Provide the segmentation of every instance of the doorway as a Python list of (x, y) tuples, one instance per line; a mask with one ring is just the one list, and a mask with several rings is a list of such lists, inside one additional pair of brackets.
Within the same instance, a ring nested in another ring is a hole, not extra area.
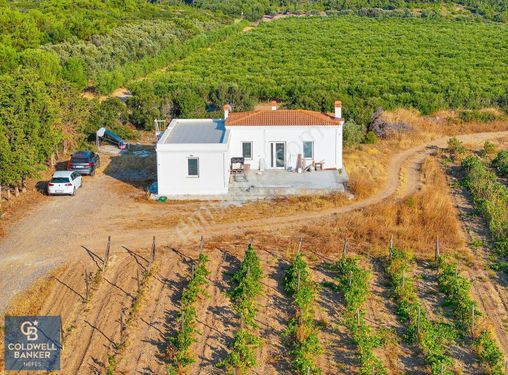
[(285, 142), (271, 142), (270, 144), (271, 158), (271, 168), (278, 169), (284, 169), (286, 165), (285, 154)]

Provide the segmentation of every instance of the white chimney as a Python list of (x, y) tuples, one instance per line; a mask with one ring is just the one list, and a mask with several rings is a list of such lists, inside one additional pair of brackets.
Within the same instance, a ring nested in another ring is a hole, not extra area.
[(342, 105), (341, 101), (336, 101), (335, 104), (335, 118), (338, 119), (342, 118)]
[(273, 110), (277, 110), (277, 103), (275, 100), (271, 102), (272, 107), (270, 108)]
[(224, 119), (227, 119), (229, 116), (230, 111), (231, 113), (231, 106), (229, 104), (225, 104), (227, 105), (224, 105)]

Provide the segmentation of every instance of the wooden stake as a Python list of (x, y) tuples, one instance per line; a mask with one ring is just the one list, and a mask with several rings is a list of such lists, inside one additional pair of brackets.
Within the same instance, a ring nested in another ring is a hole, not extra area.
[(124, 311), (122, 308), (121, 312), (120, 321), (120, 345), (123, 345), (124, 341), (125, 328), (124, 321)]
[(344, 239), (343, 243), (342, 256), (344, 259), (347, 255), (347, 239)]
[(436, 238), (435, 247), (435, 258), (436, 262), (438, 260), (440, 256), (439, 240), (440, 239)]
[(393, 234), (390, 239), (389, 250), (389, 255), (390, 259), (392, 258), (393, 254)]
[(203, 235), (201, 235), (200, 240), (199, 251), (199, 255), (201, 256), (203, 252), (204, 246), (204, 239)]
[(300, 289), (300, 275), (301, 271), (299, 270), (298, 269), (297, 278), (297, 291), (301, 290)]
[(151, 251), (151, 259), (150, 266), (152, 265), (155, 260), (156, 254), (156, 238), (157, 237), (153, 236), (153, 239)]
[(185, 329), (185, 311), (183, 311), (182, 314), (182, 320), (181, 327), (182, 333)]
[(104, 261), (104, 268), (106, 268), (109, 262), (110, 253), (111, 241), (111, 236), (108, 236), (108, 240), (106, 248), (105, 256)]
[(354, 272), (350, 271), (349, 280), (349, 286), (352, 286), (352, 283), (353, 273)]
[(358, 309), (357, 314), (357, 325), (360, 326), (360, 312)]
[(136, 276), (137, 282), (138, 294), (141, 290), (141, 282), (139, 273), (139, 269), (137, 267), (136, 271), (137, 275)]
[(419, 334), (420, 330), (421, 314), (421, 308), (419, 304), (418, 306), (417, 323), (417, 331)]
[(303, 240), (300, 238), (298, 246), (298, 255), (302, 254), (301, 253), (301, 249)]
[(474, 334), (475, 318), (475, 305), (473, 302), (472, 307), (472, 315), (471, 319), (472, 317), (471, 327), (471, 331), (472, 337)]
[(88, 302), (89, 298), (90, 290), (90, 283), (89, 274), (87, 270), (85, 268), (85, 288), (86, 286), (85, 295), (85, 303)]

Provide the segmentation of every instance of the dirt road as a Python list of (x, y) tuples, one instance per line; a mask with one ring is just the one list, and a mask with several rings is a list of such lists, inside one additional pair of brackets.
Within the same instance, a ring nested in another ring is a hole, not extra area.
[[(194, 238), (200, 234), (207, 232), (215, 235), (234, 232), (241, 234), (256, 229), (277, 230), (285, 226), (297, 225), (323, 217), (343, 214), (378, 203), (396, 194), (407, 195), (417, 188), (419, 179), (418, 166), (429, 147), (445, 147), (449, 138), (445, 137), (424, 145), (417, 146), (394, 155), (390, 161), (387, 172), (388, 176), (386, 184), (378, 193), (364, 200), (354, 201), (348, 206), (320, 211), (303, 212), (290, 216), (278, 216), (235, 223), (219, 224), (215, 223), (212, 215), (201, 221), (192, 220), (192, 224), (187, 225), (187, 237), (178, 236), (175, 230), (178, 223), (183, 223), (214, 204), (210, 202), (202, 202), (173, 205), (159, 205), (134, 199), (128, 194), (120, 193), (118, 186), (126, 185), (105, 174), (100, 174), (93, 178), (86, 178), (83, 187), (75, 197), (48, 197), (22, 219), (11, 225), (6, 234), (0, 241), (0, 314), (4, 312), (9, 301), (17, 293), (25, 289), (37, 278), (46, 274), (59, 263), (85, 254), (84, 246), (100, 254), (104, 252), (105, 243), (108, 235), (112, 236), (113, 242), (112, 251), (122, 251), (120, 246), (137, 247), (146, 247), (150, 245), (152, 236), (156, 234), (159, 244), (172, 244)], [(508, 136), (508, 132), (465, 134), (457, 138), (467, 143), (476, 143)], [(150, 227), (142, 224), (144, 220), (167, 219), (170, 215), (174, 216), (175, 227)], [(405, 174), (404, 188), (399, 189), (402, 166), (410, 171)]]

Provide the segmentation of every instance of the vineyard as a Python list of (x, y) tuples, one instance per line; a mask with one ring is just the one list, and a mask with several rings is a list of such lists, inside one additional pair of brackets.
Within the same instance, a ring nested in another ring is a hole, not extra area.
[[(358, 252), (355, 245), (337, 240), (337, 250), (322, 249), (326, 256), (314, 251), (312, 243), (286, 238), (275, 240), (276, 245), (267, 245), (267, 237), (260, 237), (246, 246), (240, 239), (217, 242), (213, 239), (177, 249), (152, 243), (151, 248), (131, 250), (126, 247), (113, 251), (109, 240), (104, 257), (88, 249), (89, 261), (69, 265), (55, 272), (43, 289), (35, 290), (44, 300), (40, 309), (31, 313), (62, 314), (64, 322), (64, 373), (125, 374), (139, 371), (170, 374), (207, 373), (246, 374), (254, 373), (329, 374), (345, 373), (372, 374), (401, 373), (408, 371), (439, 374), (472, 373), (503, 374), (506, 349), (502, 349), (489, 322), (472, 294), (470, 282), (450, 253), (443, 257), (437, 249), (435, 260), (425, 265), (423, 271), (435, 277), (440, 308), (430, 312), (428, 302), (417, 291), (421, 277), (414, 272), (423, 263), (409, 252), (395, 248), (392, 242), (386, 244), (385, 256), (371, 257)], [(375, 278), (390, 280), (380, 284), (390, 298), (373, 302), (372, 287)], [(373, 314), (373, 309), (386, 311), (394, 318)], [(379, 263), (384, 264), (379, 273), (373, 271)], [(21, 307), (16, 313), (29, 313)], [(278, 247), (286, 241), (286, 249)]]

